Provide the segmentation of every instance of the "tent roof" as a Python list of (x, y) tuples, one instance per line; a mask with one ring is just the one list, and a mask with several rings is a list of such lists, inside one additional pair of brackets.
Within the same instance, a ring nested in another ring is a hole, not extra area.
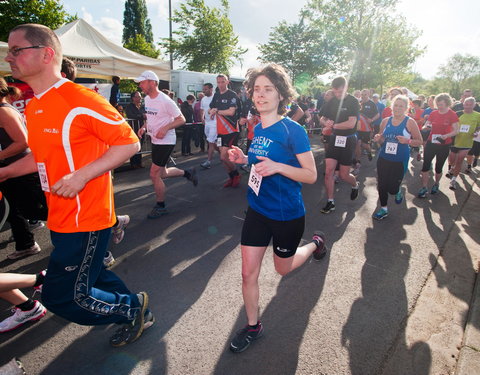
[[(115, 75), (124, 78), (134, 78), (138, 76), (145, 70), (151, 70), (155, 72), (161, 80), (170, 80), (170, 71), (168, 62), (163, 61), (144, 56), (129, 50), (110, 41), (92, 26), (82, 19), (78, 19), (55, 30), (61, 42), (63, 50), (63, 54), (73, 60), (77, 67), (77, 76), (81, 77), (110, 78)], [(0, 55), (6, 55), (7, 48), (3, 42), (0, 46)], [(4, 63), (0, 67), (0, 71), (4, 71)], [(7, 71), (10, 70), (7, 63)]]

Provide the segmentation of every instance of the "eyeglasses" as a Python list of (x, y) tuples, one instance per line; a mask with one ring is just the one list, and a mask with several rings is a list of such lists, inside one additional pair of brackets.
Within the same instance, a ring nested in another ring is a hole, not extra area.
[(35, 46), (30, 46), (26, 47), (14, 48), (8, 50), (8, 53), (15, 57), (17, 57), (20, 53), (23, 50), (30, 49), (34, 49), (45, 48), (46, 46), (41, 45), (37, 45)]

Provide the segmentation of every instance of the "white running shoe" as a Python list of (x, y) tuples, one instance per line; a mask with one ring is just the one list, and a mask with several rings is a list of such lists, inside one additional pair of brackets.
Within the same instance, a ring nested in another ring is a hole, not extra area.
[(125, 232), (124, 232), (130, 221), (130, 217), (127, 215), (119, 215), (118, 217), (117, 215), (118, 224), (114, 227), (112, 229), (112, 239), (115, 244), (118, 244), (123, 240)]
[(106, 268), (112, 267), (115, 262), (115, 260), (111, 252), (109, 251), (107, 251), (104, 258), (103, 263)]
[(30, 321), (37, 321), (43, 317), (46, 313), (46, 309), (39, 301), (35, 300), (35, 304), (33, 309), (29, 311), (23, 311), (18, 308), (13, 309), (14, 314), (4, 320), (0, 324), (0, 333), (7, 332), (13, 330)]
[(40, 246), (35, 242), (34, 245), (29, 248), (22, 250), (18, 250), (13, 252), (7, 256), (8, 259), (13, 260), (21, 258), (27, 256), (36, 254), (40, 252), (41, 250)]
[(211, 162), (208, 160), (207, 160), (199, 165), (201, 166), (201, 167), (205, 169), (210, 169), (211, 167)]

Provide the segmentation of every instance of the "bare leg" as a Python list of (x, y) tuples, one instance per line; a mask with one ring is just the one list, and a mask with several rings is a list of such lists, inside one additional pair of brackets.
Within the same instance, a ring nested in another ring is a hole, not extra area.
[(353, 176), (350, 172), (350, 166), (342, 165), (340, 165), (340, 178), (351, 185), (352, 187), (356, 187), (357, 186), (357, 182), (355, 176)]
[(337, 160), (328, 158), (329, 159), (325, 159), (326, 170), (325, 171), (325, 185), (328, 199), (334, 199), (334, 175), (337, 164)]
[(267, 247), (259, 247), (245, 246), (241, 245), (242, 257), (242, 290), (245, 307), (249, 325), (256, 325), (258, 321), (259, 288), (258, 281), (262, 261)]
[(28, 301), (28, 298), (18, 289), (14, 289), (9, 291), (3, 292), (0, 293), (0, 298), (5, 300), (14, 305), (18, 305)]
[(281, 258), (274, 254), (274, 262), (276, 271), (281, 275), (284, 276), (290, 272), (304, 264), (307, 259), (309, 259), (312, 254), (317, 248), (316, 243), (311, 242), (301, 247), (298, 247), (296, 252), (294, 256), (287, 258)]
[(35, 284), (36, 280), (36, 275), (32, 274), (5, 273), (0, 273), (0, 292), (4, 292), (19, 288), (31, 287)]
[(163, 179), (173, 177), (179, 177), (184, 175), (186, 173), (182, 170), (174, 167), (168, 168), (162, 167), (152, 164), (150, 171), (150, 177), (154, 186), (154, 190), (156, 195), (157, 202), (163, 202), (165, 199), (165, 191), (166, 189), (164, 184)]

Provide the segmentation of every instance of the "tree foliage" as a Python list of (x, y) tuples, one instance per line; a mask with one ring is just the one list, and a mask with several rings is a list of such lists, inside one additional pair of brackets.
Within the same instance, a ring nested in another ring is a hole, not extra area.
[(420, 35), (419, 31), (409, 26), (403, 17), (395, 13), (396, 0), (311, 0), (303, 12), (311, 21), (313, 25), (321, 29), (327, 27), (338, 45), (340, 51), (338, 69), (349, 75), (351, 85), (358, 88), (365, 87), (382, 87), (395, 75), (409, 72), (412, 65), (416, 58), (422, 54), (422, 49), (413, 43)]
[(333, 39), (329, 39), (331, 33), (312, 26), (302, 18), (298, 23), (289, 24), (283, 21), (270, 32), (268, 42), (264, 44), (260, 44), (259, 48), (261, 55), (259, 59), (262, 63), (274, 62), (283, 66), (290, 74), (293, 81), (303, 80), (307, 77), (312, 77), (326, 73), (335, 68), (338, 63), (336, 57), (339, 50)]
[(226, 73), (236, 62), (241, 61), (241, 56), (247, 51), (238, 45), (238, 36), (234, 33), (232, 25), (228, 17), (228, 0), (221, 0), (221, 8), (211, 8), (205, 5), (204, 0), (187, 0), (180, 4), (180, 9), (174, 11), (172, 21), (179, 26), (173, 33), (172, 41), (165, 37), (160, 45), (173, 55), (173, 58), (183, 64), (182, 68), (195, 71), (215, 73)]
[(7, 41), (10, 30), (17, 25), (28, 23), (35, 23), (42, 24), (49, 27), (54, 30), (65, 24), (77, 19), (77, 16), (68, 14), (65, 10), (62, 3), (58, 0), (0, 0), (0, 40)]
[(456, 54), (449, 58), (446, 64), (440, 66), (438, 70), (437, 77), (444, 85), (445, 91), (458, 98), (465, 88), (469, 87), (473, 84), (476, 85), (475, 78), (478, 80), (478, 76), (480, 75), (480, 57), (467, 54), (464, 55)]
[(151, 44), (146, 41), (144, 35), (138, 34), (133, 37), (129, 38), (125, 44), (124, 42), (124, 47), (133, 51), (149, 57), (156, 58), (159, 56), (159, 50), (155, 49)]
[(149, 18), (145, 0), (125, 0), (125, 6), (123, 24), (124, 26), (122, 39), (124, 47), (140, 54), (155, 58), (159, 57), (159, 52), (155, 47), (151, 23)]

